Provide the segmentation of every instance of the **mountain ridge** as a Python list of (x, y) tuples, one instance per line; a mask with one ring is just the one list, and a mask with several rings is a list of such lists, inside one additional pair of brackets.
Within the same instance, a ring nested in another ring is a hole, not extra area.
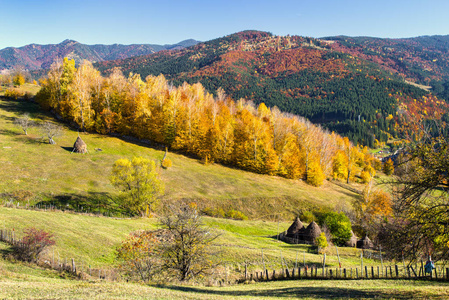
[[(394, 40), (394, 45), (387, 47), (393, 42), (369, 38), (352, 38), (334, 37), (334, 41), (297, 36), (276, 36), (268, 32), (254, 31), (244, 31), (208, 41), (177, 51), (162, 51), (157, 53), (111, 61), (105, 61), (94, 64), (103, 74), (107, 74), (117, 67), (126, 75), (130, 73), (139, 74), (144, 78), (148, 75), (157, 75), (162, 74), (176, 85), (181, 85), (184, 81), (190, 84), (200, 82), (210, 92), (215, 94), (220, 86), (234, 99), (244, 98), (254, 101), (256, 105), (263, 102), (269, 107), (276, 106), (283, 111), (303, 116), (331, 130), (350, 137), (354, 142), (373, 146), (376, 140), (385, 141), (405, 134), (404, 126), (410, 126), (410, 122), (405, 122), (405, 114), (412, 113), (415, 120), (421, 120), (440, 117), (447, 112), (448, 104), (437, 93), (433, 94), (409, 83), (430, 84), (415, 75), (421, 72), (430, 72), (432, 80), (443, 79), (446, 71), (444, 66), (437, 69), (438, 65), (429, 58), (436, 55), (442, 60), (448, 62), (446, 54), (412, 45), (424, 42)], [(425, 68), (435, 66), (435, 74)], [(400, 56), (393, 56), (395, 50)], [(416, 131), (415, 127), (406, 130)]]
[(156, 45), (158, 44), (131, 44), (127, 45), (121, 44), (110, 44), (112, 45), (100, 44), (88, 45), (70, 39), (66, 39), (59, 44), (38, 44), (34, 43), (19, 47), (7, 47), (0, 50), (0, 71), (17, 67), (21, 67), (30, 71), (42, 69), (48, 69), (52, 63), (58, 59), (66, 57), (73, 58), (77, 64), (86, 59), (95, 62), (107, 60), (120, 59), (152, 53), (168, 49), (181, 49), (195, 44), (199, 42), (191, 38), (175, 44)]

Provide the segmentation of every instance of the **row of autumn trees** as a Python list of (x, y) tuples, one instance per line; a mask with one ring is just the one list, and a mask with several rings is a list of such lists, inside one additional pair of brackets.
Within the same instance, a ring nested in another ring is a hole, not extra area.
[(105, 134), (113, 133), (132, 136), (162, 144), (176, 150), (195, 155), (207, 162), (218, 162), (258, 173), (282, 176), (295, 179), (301, 178), (318, 187), (326, 177), (332, 177), (351, 180), (362, 172), (373, 177), (375, 162), (367, 150), (354, 147), (347, 138), (343, 138), (334, 133), (330, 133), (312, 124), (304, 118), (283, 113), (278, 108), (269, 109), (262, 103), (257, 108), (249, 101), (242, 99), (234, 101), (227, 97), (222, 89), (218, 89), (216, 97), (207, 92), (200, 83), (190, 85), (185, 83), (177, 88), (167, 82), (163, 75), (147, 77), (144, 82), (138, 74), (130, 74), (127, 79), (119, 70), (115, 70), (109, 77), (104, 77), (86, 61), (76, 68), (74, 61), (66, 58), (63, 62), (53, 64), (46, 78), (40, 82), (42, 87), (37, 96), (37, 101), (45, 108), (51, 110), (65, 120), (76, 123), (81, 130), (94, 131)]

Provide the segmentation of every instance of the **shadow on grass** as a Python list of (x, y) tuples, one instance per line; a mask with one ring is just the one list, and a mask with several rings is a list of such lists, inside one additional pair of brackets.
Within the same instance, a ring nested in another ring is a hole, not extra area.
[(0, 109), (7, 111), (12, 112), (19, 114), (29, 113), (33, 119), (39, 116), (43, 116), (42, 111), (38, 104), (34, 103), (30, 101), (20, 99), (16, 100), (2, 97), (0, 97), (1, 102), (0, 103)]
[(107, 212), (113, 214), (123, 214), (119, 206), (108, 192), (94, 192), (90, 191), (85, 194), (68, 193), (56, 195), (47, 194), (42, 201), (35, 203), (35, 207), (46, 207), (51, 206), (57, 209), (91, 213), (97, 214), (95, 213), (103, 214)]
[(248, 296), (261, 298), (265, 297), (288, 298), (305, 298), (303, 297), (318, 299), (339, 299), (343, 298), (354, 299), (411, 299), (415, 297), (419, 297), (421, 296), (414, 291), (405, 291), (403, 292), (395, 290), (383, 291), (366, 291), (358, 289), (343, 288), (337, 287), (300, 287), (278, 288), (272, 288), (263, 290), (255, 288), (250, 290), (238, 290), (232, 291), (220, 289), (205, 289), (193, 287), (177, 286), (170, 286), (166, 287), (159, 287), (162, 289), (166, 289), (180, 291), (188, 293), (192, 293), (212, 295), (218, 295), (236, 297), (243, 297)]
[(61, 146), (61, 148), (71, 153), (72, 153), (73, 149), (73, 147), (67, 147)]
[(11, 136), (17, 136), (22, 135), (22, 133), (17, 131), (17, 130), (4, 129), (0, 129), (0, 135)]

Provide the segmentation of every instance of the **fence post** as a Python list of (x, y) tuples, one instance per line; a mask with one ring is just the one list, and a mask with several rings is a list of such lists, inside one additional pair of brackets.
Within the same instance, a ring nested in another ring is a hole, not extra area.
[(247, 267), (247, 263), (245, 263), (245, 274), (244, 272), (245, 276), (245, 280), (249, 279), (248, 278)]
[(75, 261), (72, 257), (72, 272), (76, 274), (76, 270)]
[(372, 278), (374, 278), (375, 277), (374, 272), (374, 268), (375, 267), (371, 266), (371, 270)]
[(449, 280), (449, 268), (446, 268), (446, 279)]
[(396, 278), (397, 277), (399, 277), (399, 274), (398, 265), (395, 265)]
[(368, 272), (367, 266), (365, 266), (365, 276), (367, 279), (369, 275)]

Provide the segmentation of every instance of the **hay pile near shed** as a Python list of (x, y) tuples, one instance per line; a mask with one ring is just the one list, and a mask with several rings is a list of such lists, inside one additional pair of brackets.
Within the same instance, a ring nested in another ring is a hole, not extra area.
[(374, 248), (374, 244), (372, 242), (368, 237), (369, 236), (365, 236), (365, 237), (358, 241), (357, 242), (357, 248), (366, 249), (372, 249)]
[(351, 229), (351, 236), (349, 240), (347, 241), (346, 241), (345, 245), (348, 247), (356, 247), (357, 245), (357, 238)]
[(303, 223), (300, 220), (298, 216), (289, 228), (288, 228), (287, 232), (287, 236), (292, 237), (296, 237), (294, 236), (300, 233), (300, 232), (304, 227)]
[(78, 136), (74, 144), (72, 152), (85, 154), (85, 153), (89, 152), (87, 150), (87, 146), (85, 142)]
[(309, 241), (311, 241), (315, 242), (316, 238), (318, 238), (322, 232), (320, 228), (316, 222), (314, 221), (312, 221), (308, 226), (305, 231), (305, 235), (307, 236)]

